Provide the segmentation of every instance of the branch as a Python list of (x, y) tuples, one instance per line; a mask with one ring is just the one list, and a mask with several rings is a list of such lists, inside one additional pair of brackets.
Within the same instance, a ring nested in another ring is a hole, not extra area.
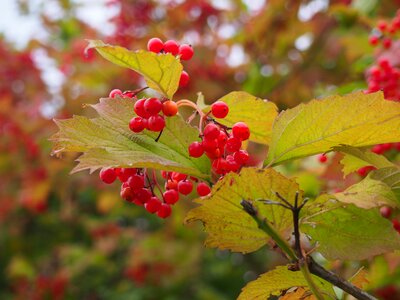
[(348, 281), (340, 277), (334, 273), (324, 268), (313, 260), (311, 256), (308, 256), (307, 259), (308, 267), (311, 273), (327, 281), (353, 296), (357, 299), (364, 300), (376, 300), (378, 299), (364, 291), (354, 285)]

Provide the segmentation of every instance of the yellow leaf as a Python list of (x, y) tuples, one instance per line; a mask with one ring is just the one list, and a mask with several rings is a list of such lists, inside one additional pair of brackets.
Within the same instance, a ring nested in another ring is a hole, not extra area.
[(400, 141), (400, 103), (385, 100), (381, 92), (370, 94), (359, 92), (343, 96), (333, 96), (320, 100), (313, 100), (306, 104), (301, 104), (294, 108), (284, 111), (279, 115), (274, 124), (269, 152), (266, 163), (270, 165), (276, 165), (287, 161), (329, 151), (334, 147), (344, 144), (355, 147), (363, 147), (378, 144), (396, 142)]
[[(297, 183), (289, 179), (272, 169), (243, 168), (239, 174), (231, 173), (227, 175), (213, 187), (212, 195), (205, 199), (200, 199), (196, 201), (200, 206), (190, 211), (186, 218), (186, 223), (190, 223), (197, 220), (202, 221), (208, 234), (205, 246), (216, 247), (245, 253), (255, 251), (264, 245), (269, 241), (269, 237), (265, 232), (258, 228), (256, 221), (248, 214), (243, 209), (240, 203), (244, 199), (251, 202), (256, 207), (259, 212), (260, 216), (266, 218), (275, 230), (286, 237), (290, 236), (292, 225), (292, 215), (290, 210), (277, 205), (265, 204), (258, 200), (262, 199), (280, 202), (281, 200), (276, 196), (275, 192), (277, 192), (288, 201), (292, 203), (294, 202), (296, 192), (300, 190)], [(301, 191), (298, 198), (301, 204), (303, 194)]]

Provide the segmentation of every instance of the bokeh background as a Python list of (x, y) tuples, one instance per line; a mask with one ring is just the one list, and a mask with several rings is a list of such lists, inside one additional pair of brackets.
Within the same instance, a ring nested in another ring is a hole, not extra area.
[[(95, 174), (81, 173), (69, 175), (77, 155), (66, 155), (61, 158), (52, 157), (49, 137), (57, 131), (53, 118), (66, 118), (76, 114), (92, 114), (81, 106), (86, 103), (94, 103), (113, 89), (130, 90), (143, 86), (141, 79), (131, 71), (112, 65), (93, 52), (84, 55), (85, 39), (100, 39), (132, 49), (144, 49), (150, 37), (176, 40), (192, 44), (196, 55), (185, 67), (193, 80), (176, 96), (193, 100), (200, 90), (209, 104), (232, 90), (243, 90), (276, 103), (282, 110), (317, 97), (368, 89), (368, 70), (383, 51), (390, 51), (393, 58), (400, 53), (394, 37), (391, 50), (373, 47), (369, 43), (370, 36), (377, 33), (375, 26), (379, 20), (391, 20), (400, 6), (399, 0), (292, 0), (159, 0), (2, 0), (0, 4), (0, 172), (0, 299), (207, 299), (214, 300), (235, 299), (245, 284), (267, 270), (282, 263), (280, 256), (263, 248), (255, 254), (245, 255), (204, 248), (201, 226), (186, 227), (182, 223), (185, 214), (193, 205), (189, 199), (179, 202), (169, 220), (162, 220), (147, 213), (142, 209), (120, 199), (117, 185), (105, 186)], [(297, 177), (308, 195), (312, 196), (321, 191), (340, 189), (348, 182), (359, 180), (357, 173), (343, 182), (337, 158), (334, 154), (325, 165), (314, 158), (290, 164), (283, 171)], [(399, 299), (400, 257), (395, 253), (362, 262), (334, 262), (329, 266), (348, 278), (364, 265), (370, 272), (370, 290), (391, 289), (387, 299)], [(392, 150), (385, 154), (392, 159), (398, 159), (398, 152)]]

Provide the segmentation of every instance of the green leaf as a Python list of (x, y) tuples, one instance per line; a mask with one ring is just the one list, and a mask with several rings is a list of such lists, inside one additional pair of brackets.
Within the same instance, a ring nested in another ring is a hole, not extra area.
[(210, 169), (210, 163), (206, 157), (194, 158), (189, 158), (187, 147), (193, 141), (198, 139), (198, 131), (189, 125), (179, 116), (166, 118), (166, 126), (158, 142), (154, 142), (158, 134), (146, 130), (138, 135), (130, 131), (128, 124), (130, 120), (134, 115), (133, 111), (134, 101), (130, 99), (115, 99), (103, 98), (99, 103), (92, 106), (97, 112), (99, 117), (91, 119), (80, 116), (75, 116), (70, 119), (55, 121), (59, 128), (59, 132), (52, 137), (54, 144), (54, 153), (63, 152), (84, 152), (79, 158), (79, 163), (73, 171), (80, 171), (86, 169), (94, 170), (104, 167), (144, 167), (170, 171), (177, 171), (204, 179), (209, 179)]
[(400, 169), (396, 167), (389, 167), (381, 169), (370, 172), (367, 177), (358, 183), (351, 186), (343, 192), (335, 194), (335, 196), (339, 201), (347, 203), (352, 203), (361, 208), (367, 208), (379, 207), (384, 205), (399, 208), (400, 206)]
[(181, 73), (183, 69), (179, 59), (170, 54), (158, 54), (142, 50), (133, 52), (125, 48), (106, 44), (98, 40), (90, 40), (87, 49), (94, 48), (106, 59), (115, 64), (120, 66), (134, 70), (143, 76), (148, 86), (157, 91), (167, 98), (171, 100), (178, 88)]
[(344, 146), (334, 147), (333, 149), (334, 151), (341, 152), (345, 154), (343, 159), (340, 161), (343, 166), (343, 170), (344, 176), (346, 176), (351, 173), (365, 166), (373, 166), (377, 168), (382, 168), (394, 166), (394, 164), (389, 161), (385, 156), (374, 153), (367, 149), (360, 149), (349, 146), (342, 145)]
[[(255, 300), (259, 299), (260, 300), (269, 299), (270, 296), (278, 296), (290, 288), (295, 287), (308, 287), (307, 282), (300, 271), (290, 271), (287, 266), (278, 266), (278, 267), (268, 272), (263, 274), (257, 279), (248, 283), (242, 290), (241, 294), (239, 295), (238, 300), (245, 300), (250, 299)], [(321, 290), (329, 294), (333, 294), (332, 286), (318, 277), (312, 275), (314, 281)]]
[[(293, 204), (295, 195), (299, 188), (297, 183), (288, 179), (274, 170), (270, 169), (243, 168), (239, 174), (231, 173), (227, 175), (213, 187), (211, 195), (205, 199), (199, 199), (196, 201), (200, 206), (190, 211), (187, 216), (185, 222), (190, 223), (197, 220), (202, 221), (208, 234), (205, 244), (210, 247), (216, 247), (244, 253), (255, 251), (267, 243), (270, 239), (265, 232), (258, 228), (256, 221), (248, 214), (244, 210), (240, 203), (244, 199), (252, 202), (261, 216), (267, 219), (274, 229), (286, 238), (290, 236), (290, 229), (293, 228), (291, 211), (280, 206), (275, 205), (265, 204), (256, 200), (265, 199), (281, 202), (274, 192), (277, 192), (287, 200)], [(299, 201), (302, 202), (302, 192), (299, 193)]]
[(251, 133), (250, 140), (262, 144), (270, 144), (272, 126), (277, 114), (277, 108), (275, 104), (266, 100), (253, 96), (245, 92), (232, 92), (218, 100), (225, 102), (229, 107), (229, 114), (223, 119), (218, 119), (218, 122), (230, 127), (239, 122), (245, 122), (249, 127)]
[(400, 236), (393, 228), (391, 222), (381, 216), (378, 209), (363, 209), (351, 204), (342, 203), (336, 200), (334, 196), (328, 195), (322, 195), (317, 200), (310, 204), (304, 216), (301, 220), (301, 230), (311, 237), (311, 241), (318, 242), (318, 251), (328, 259), (333, 260), (337, 259), (344, 260), (360, 260), (368, 258), (372, 256), (400, 249)]
[(279, 115), (274, 124), (269, 152), (266, 163), (270, 165), (276, 165), (291, 160), (329, 151), (335, 146), (346, 145), (357, 147), (363, 147), (378, 144), (396, 142), (400, 141), (400, 103), (385, 100), (381, 92), (370, 94), (359, 92), (343, 96), (332, 96), (322, 100), (313, 100), (306, 104), (301, 104), (294, 108), (284, 111)]

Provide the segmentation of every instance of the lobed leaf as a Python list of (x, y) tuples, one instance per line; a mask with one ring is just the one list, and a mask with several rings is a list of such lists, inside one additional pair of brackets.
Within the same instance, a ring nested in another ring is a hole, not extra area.
[(148, 86), (160, 93), (168, 99), (172, 99), (178, 88), (181, 73), (183, 69), (179, 59), (170, 54), (165, 54), (159, 55), (155, 53), (142, 50), (134, 52), (122, 47), (106, 44), (99, 40), (90, 40), (87, 49), (93, 48), (97, 50), (104, 58), (117, 65), (134, 70), (143, 76)]
[(52, 138), (54, 142), (53, 153), (66, 152), (84, 152), (78, 159), (79, 163), (75, 168), (74, 172), (88, 169), (92, 172), (97, 169), (104, 167), (144, 167), (170, 171), (175, 171), (184, 173), (204, 179), (209, 179), (210, 169), (210, 163), (206, 157), (198, 158), (189, 158), (187, 147), (193, 141), (198, 139), (198, 131), (189, 125), (179, 116), (166, 118), (166, 126), (158, 142), (154, 141), (158, 134), (146, 130), (139, 134), (132, 133), (128, 125), (130, 120), (134, 115), (133, 111), (134, 101), (130, 99), (118, 99), (102, 98), (100, 102), (92, 106), (97, 112), (99, 117), (91, 119), (79, 116), (64, 120), (54, 120), (60, 129)]
[[(292, 216), (291, 211), (280, 206), (274, 205), (268, 205), (256, 200), (265, 199), (281, 202), (274, 192), (277, 192), (287, 200), (293, 204), (295, 195), (299, 188), (297, 183), (288, 179), (273, 169), (269, 169), (243, 168), (239, 174), (231, 173), (227, 175), (213, 187), (211, 195), (204, 199), (199, 199), (196, 201), (200, 206), (191, 210), (186, 217), (185, 222), (190, 223), (198, 220), (203, 222), (205, 229), (208, 234), (205, 244), (210, 247), (216, 247), (244, 253), (256, 251), (268, 242), (269, 238), (265, 232), (258, 228), (256, 221), (244, 211), (240, 203), (244, 199), (250, 201), (258, 210), (261, 216), (265, 217), (274, 228), (278, 232), (285, 236), (290, 235), (290, 230), (292, 227)], [(302, 191), (299, 196), (299, 201), (302, 201)]]
[(273, 125), (270, 148), (266, 162), (269, 165), (276, 165), (291, 160), (329, 151), (334, 147), (344, 144), (355, 147), (363, 147), (378, 144), (396, 142), (400, 141), (400, 103), (385, 100), (382, 93), (365, 94), (360, 92), (342, 96), (332, 96), (322, 100), (313, 100), (306, 104), (301, 104), (292, 109), (288, 109), (280, 114)]
[(301, 230), (311, 237), (311, 241), (318, 242), (318, 251), (328, 259), (333, 260), (337, 259), (344, 260), (360, 260), (368, 258), (372, 256), (400, 249), (400, 236), (393, 228), (391, 222), (381, 216), (378, 209), (362, 209), (352, 204), (340, 203), (334, 196), (328, 195), (322, 195), (310, 205), (301, 221)]
[[(279, 266), (268, 272), (263, 274), (255, 280), (250, 282), (243, 288), (241, 293), (238, 298), (238, 300), (242, 300), (251, 299), (256, 300), (267, 299), (271, 296), (279, 296), (285, 291), (293, 287), (309, 287), (303, 275), (300, 271), (292, 271), (288, 270), (287, 266)], [(333, 294), (332, 286), (318, 277), (312, 275), (314, 281), (319, 288), (329, 294)], [(294, 298), (284, 298), (287, 299), (296, 299)], [(307, 299), (315, 299), (311, 297)]]
[(343, 166), (343, 170), (344, 176), (346, 176), (351, 173), (365, 166), (373, 166), (377, 168), (382, 168), (394, 166), (394, 164), (388, 160), (385, 156), (376, 154), (372, 152), (368, 149), (361, 149), (349, 146), (344, 145), (332, 148), (334, 151), (341, 152), (345, 154), (343, 159), (340, 161)]
[(277, 108), (274, 103), (254, 96), (245, 92), (235, 91), (237, 92), (231, 92), (218, 100), (225, 102), (229, 107), (229, 114), (223, 119), (218, 119), (219, 122), (231, 128), (236, 122), (245, 122), (249, 127), (251, 133), (250, 140), (262, 144), (268, 144), (270, 143), (272, 127), (274, 121), (277, 115)]

